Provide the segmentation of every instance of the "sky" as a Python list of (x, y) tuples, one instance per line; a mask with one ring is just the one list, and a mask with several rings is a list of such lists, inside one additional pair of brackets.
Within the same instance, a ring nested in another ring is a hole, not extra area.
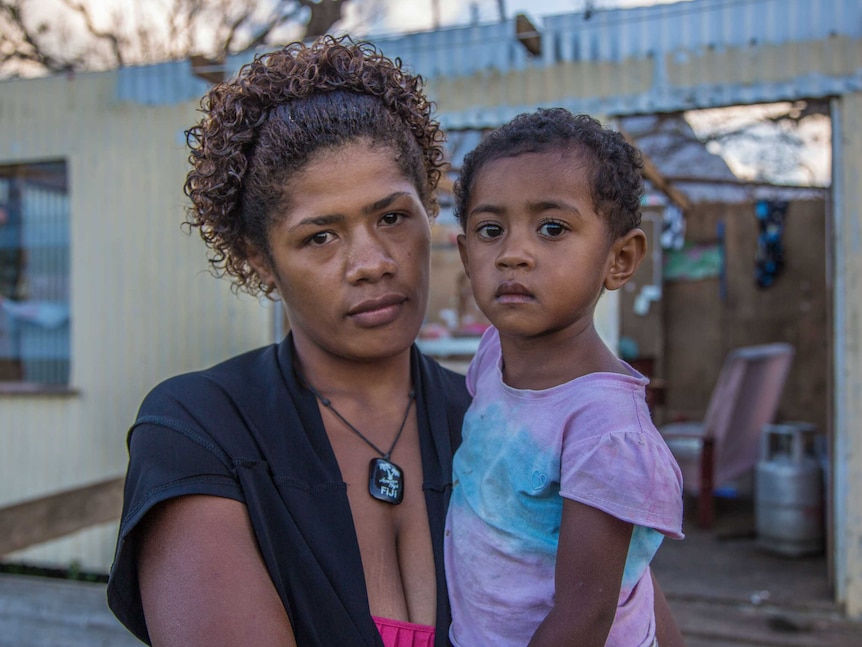
[[(435, 29), (435, 14), (440, 27), (453, 27), (477, 22), (493, 22), (499, 19), (499, 0), (353, 0), (345, 6), (345, 15), (339, 27), (357, 36), (378, 36)], [(596, 10), (685, 2), (690, 0), (502, 0), (507, 19), (518, 13), (525, 13), (539, 23), (544, 16), (583, 11), (589, 6)], [(96, 28), (108, 28), (119, 14), (126, 20), (132, 15), (156, 15), (164, 11), (170, 0), (83, 0), (83, 4), (90, 9)], [(31, 21), (50, 20), (58, 14), (71, 15), (63, 5), (63, 0), (26, 0)], [(69, 23), (64, 38), (75, 40), (75, 26), (80, 20), (75, 16)]]
[[(440, 28), (468, 24), (473, 21), (488, 22), (497, 20), (499, 16), (499, 0), (353, 0), (346, 7), (345, 27), (350, 28), (357, 26), (366, 33), (381, 34), (428, 30), (434, 28), (435, 5)], [(506, 16), (510, 18), (517, 13), (525, 13), (539, 22), (543, 16), (583, 11), (589, 5), (596, 9), (604, 9), (663, 4), (689, 0), (503, 0)], [(164, 4), (163, 0), (84, 0), (87, 6), (92, 7), (97, 24), (118, 9), (123, 11), (158, 10)], [(52, 12), (52, 6), (58, 4), (60, 0), (31, 0), (41, 11)]]
[[(499, 16), (498, 0), (369, 0), (358, 0), (350, 10), (348, 20), (367, 28), (372, 33), (392, 33), (428, 30), (434, 27), (434, 7), (436, 4), (440, 28), (468, 24), (473, 21), (490, 22), (497, 20)], [(583, 11), (589, 3), (596, 9), (604, 9), (663, 4), (682, 0), (503, 0), (506, 16), (510, 18), (517, 13), (524, 13), (540, 22), (543, 16)], [(369, 24), (367, 18), (358, 16), (363, 10), (363, 4), (385, 5), (373, 25)]]
[[(583, 11), (589, 6), (596, 10), (684, 2), (689, 0), (353, 0), (345, 6), (345, 15), (336, 31), (346, 31), (360, 37), (372, 37), (435, 29), (435, 15), (437, 26), (444, 28), (479, 22), (485, 23), (499, 20), (499, 5), (502, 1), (507, 19), (518, 13), (527, 13), (538, 25), (544, 16)], [(160, 16), (172, 0), (82, 0), (82, 4), (90, 10), (95, 27), (110, 30), (118, 18), (128, 25), (132, 16)], [(62, 28), (63, 41), (75, 43), (82, 25), (80, 18), (71, 13), (64, 5), (65, 0), (24, 0), (29, 22), (34, 24), (44, 20), (50, 22), (59, 15), (70, 17)], [(296, 33), (286, 33), (282, 36), (289, 41), (301, 35), (297, 28)]]

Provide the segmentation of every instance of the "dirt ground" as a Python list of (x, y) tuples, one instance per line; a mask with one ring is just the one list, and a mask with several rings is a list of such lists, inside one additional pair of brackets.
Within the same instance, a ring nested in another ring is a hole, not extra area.
[(832, 587), (829, 581), (827, 559), (824, 553), (802, 557), (788, 557), (761, 547), (757, 540), (754, 502), (747, 499), (719, 499), (715, 526), (711, 531), (698, 528), (694, 519), (694, 500), (686, 501), (685, 540), (679, 541), (665, 540), (653, 563), (654, 572), (663, 588), (689, 647), (769, 647), (773, 646), (816, 647), (862, 647), (862, 623), (847, 620), (834, 600)]

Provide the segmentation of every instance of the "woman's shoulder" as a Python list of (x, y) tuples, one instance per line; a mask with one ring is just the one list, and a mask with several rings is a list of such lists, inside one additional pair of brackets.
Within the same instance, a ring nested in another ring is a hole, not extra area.
[(145, 404), (151, 401), (157, 402), (179, 398), (188, 403), (207, 398), (220, 391), (226, 394), (238, 394), (246, 390), (253, 390), (271, 382), (274, 374), (278, 372), (275, 344), (243, 353), (220, 362), (208, 368), (178, 374), (165, 379), (152, 388), (144, 400)]
[(244, 353), (226, 360), (206, 369), (188, 372), (169, 377), (152, 388), (142, 401), (130, 433), (140, 426), (153, 425), (183, 432), (192, 432), (209, 437), (223, 429), (236, 429), (249, 419), (248, 414), (261, 404), (272, 391), (274, 382), (281, 378), (274, 345)]

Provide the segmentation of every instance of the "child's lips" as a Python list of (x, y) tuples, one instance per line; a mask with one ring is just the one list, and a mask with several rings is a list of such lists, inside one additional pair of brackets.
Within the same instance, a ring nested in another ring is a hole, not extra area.
[(495, 297), (498, 302), (509, 303), (520, 303), (534, 299), (532, 293), (522, 284), (515, 282), (505, 282), (499, 285), (495, 293)]

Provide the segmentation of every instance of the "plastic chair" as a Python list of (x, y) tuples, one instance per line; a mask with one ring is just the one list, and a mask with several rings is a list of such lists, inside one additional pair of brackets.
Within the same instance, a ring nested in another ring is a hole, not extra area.
[(698, 502), (698, 525), (709, 529), (714, 523), (714, 490), (753, 470), (759, 458), (761, 430), (765, 424), (773, 423), (795, 350), (792, 345), (785, 343), (773, 343), (764, 345), (737, 348), (727, 355), (715, 387), (711, 395), (705, 418), (702, 422), (680, 422), (663, 425), (659, 430), (682, 470), (684, 491), (696, 494)]

